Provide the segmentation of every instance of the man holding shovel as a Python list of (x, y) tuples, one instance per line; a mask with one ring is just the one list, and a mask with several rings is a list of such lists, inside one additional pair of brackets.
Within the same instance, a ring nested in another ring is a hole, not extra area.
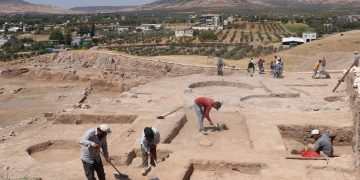
[(160, 142), (160, 134), (156, 127), (145, 127), (143, 131), (141, 137), (141, 141), (142, 161), (142, 165), (143, 169), (142, 174), (144, 176), (146, 176), (148, 172), (148, 156), (150, 156), (150, 163), (152, 166), (156, 166), (156, 152), (157, 144), (161, 143)]
[(106, 180), (103, 165), (100, 156), (101, 151), (100, 148), (102, 149), (105, 158), (107, 162), (111, 163), (111, 160), (108, 155), (108, 153), (107, 142), (106, 137), (108, 133), (111, 133), (110, 128), (108, 124), (101, 124), (100, 127), (91, 129), (87, 131), (80, 141), (81, 146), (82, 144), (81, 153), (81, 159), (82, 161), (85, 174), (88, 180), (92, 180), (96, 179), (94, 173), (95, 170), (96, 172), (99, 180)]
[(204, 116), (206, 117), (209, 122), (210, 125), (214, 125), (209, 115), (211, 108), (215, 108), (217, 111), (221, 106), (222, 104), (218, 101), (214, 101), (213, 99), (205, 97), (200, 97), (196, 99), (193, 106), (198, 118), (199, 127), (199, 131), (205, 135), (207, 135), (207, 133), (203, 126), (203, 122)]

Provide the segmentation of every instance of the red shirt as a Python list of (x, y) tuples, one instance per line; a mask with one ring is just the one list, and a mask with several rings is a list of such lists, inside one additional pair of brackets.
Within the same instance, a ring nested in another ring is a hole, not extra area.
[(202, 97), (198, 97), (200, 98), (195, 99), (195, 102), (198, 106), (203, 107), (204, 107), (204, 115), (210, 122), (211, 120), (209, 114), (209, 113), (211, 109), (214, 105), (215, 104), (214, 100), (210, 99), (212, 98)]

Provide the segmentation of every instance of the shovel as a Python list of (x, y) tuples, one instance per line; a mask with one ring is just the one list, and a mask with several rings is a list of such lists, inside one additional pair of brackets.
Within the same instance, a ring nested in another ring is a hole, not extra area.
[[(111, 162), (107, 162), (118, 172), (118, 176), (117, 174), (115, 174), (115, 178), (117, 179), (124, 180), (128, 180), (129, 178), (129, 176), (121, 173), (120, 172)], [(102, 151), (100, 151), (100, 152), (104, 158), (106, 158)]]
[(157, 119), (165, 119), (165, 117), (177, 111), (183, 107), (183, 106), (179, 107), (178, 107), (174, 110), (164, 115), (158, 116), (157, 115)]

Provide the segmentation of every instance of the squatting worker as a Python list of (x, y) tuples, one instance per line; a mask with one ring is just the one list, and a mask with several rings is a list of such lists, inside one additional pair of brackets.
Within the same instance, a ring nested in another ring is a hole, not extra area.
[(148, 156), (150, 156), (150, 163), (152, 166), (156, 166), (154, 160), (155, 158), (155, 161), (157, 157), (156, 150), (157, 146), (160, 142), (160, 134), (156, 127), (145, 127), (143, 131), (141, 136), (141, 140), (142, 160), (142, 165), (143, 169), (142, 174), (144, 177), (147, 173), (148, 169)]
[(103, 165), (100, 156), (100, 147), (102, 150), (104, 155), (107, 162), (111, 162), (111, 159), (109, 157), (106, 137), (108, 133), (111, 133), (110, 128), (108, 124), (101, 124), (100, 127), (91, 129), (87, 131), (80, 141), (80, 143), (82, 146), (80, 155), (83, 163), (83, 167), (85, 172), (85, 174), (88, 180), (92, 180), (96, 179), (94, 173), (95, 170), (96, 172), (99, 180), (106, 180)]
[(199, 131), (205, 135), (207, 135), (207, 133), (203, 126), (203, 122), (204, 116), (206, 117), (210, 125), (214, 125), (209, 115), (211, 108), (215, 108), (217, 111), (221, 106), (222, 104), (218, 101), (214, 101), (213, 99), (205, 97), (200, 97), (196, 99), (193, 106), (198, 118), (199, 127)]
[(333, 140), (335, 139), (336, 135), (335, 133), (324, 133), (320, 134), (320, 131), (317, 129), (313, 129), (310, 135), (310, 138), (314, 138), (316, 141), (313, 148), (309, 148), (310, 151), (316, 152), (321, 155), (323, 155), (319, 153), (323, 152), (326, 156), (331, 157), (333, 156)]

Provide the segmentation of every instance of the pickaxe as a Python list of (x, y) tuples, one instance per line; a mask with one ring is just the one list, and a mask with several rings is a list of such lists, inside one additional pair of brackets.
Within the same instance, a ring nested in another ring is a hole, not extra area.
[(129, 132), (128, 137), (132, 132), (136, 132), (133, 130), (130, 130), (126, 132)]

